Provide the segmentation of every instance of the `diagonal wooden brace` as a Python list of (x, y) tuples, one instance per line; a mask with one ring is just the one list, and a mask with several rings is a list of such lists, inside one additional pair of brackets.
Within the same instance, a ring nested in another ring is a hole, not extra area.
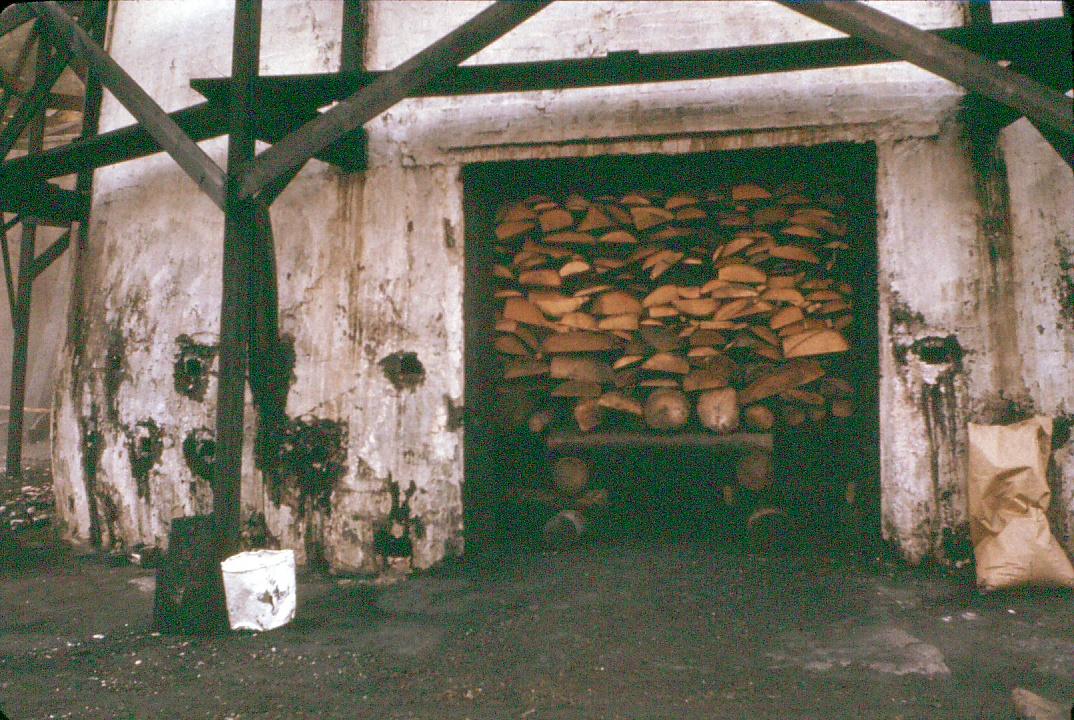
[(29, 4), (33, 11), (53, 28), (58, 40), (64, 42), (73, 54), (83, 59), (97, 74), (101, 81), (139, 122), (163, 150), (173, 157), (180, 166), (213, 201), (220, 208), (224, 208), (225, 192), (225, 173), (194, 141), (190, 139), (157, 103), (54, 1)]
[(1067, 135), (1074, 135), (1074, 112), (1069, 98), (1034, 81), (982, 58), (976, 54), (856, 1), (819, 0), (814, 2), (793, 2), (789, 0), (778, 0), (781, 4), (804, 15), (884, 49), (901, 58), (983, 96), (1001, 103), (1021, 113), (1034, 123), (1050, 127)]
[(501, 0), (329, 110), (310, 121), (259, 155), (256, 161), (243, 172), (240, 192), (243, 197), (252, 198), (276, 178), (304, 164), (316, 153), (321, 151), (490, 44), (545, 7), (547, 1), (521, 2)]

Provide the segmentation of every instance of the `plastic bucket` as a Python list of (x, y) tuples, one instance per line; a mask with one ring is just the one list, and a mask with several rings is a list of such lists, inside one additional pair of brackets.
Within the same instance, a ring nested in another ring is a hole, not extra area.
[(244, 629), (258, 631), (269, 630), (284, 625), (294, 618), (296, 607), (296, 584), (294, 552), (289, 550), (258, 550), (239, 553), (222, 560), (221, 566), (229, 624), (232, 630)]

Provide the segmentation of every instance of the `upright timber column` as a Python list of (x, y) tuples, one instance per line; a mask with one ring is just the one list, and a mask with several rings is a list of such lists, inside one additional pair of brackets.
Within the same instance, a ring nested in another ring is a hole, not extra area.
[[(34, 276), (33, 267), (36, 250), (37, 223), (24, 217), (22, 223), (17, 282), (16, 301), (12, 311), (13, 341), (7, 448), (7, 478), (14, 482), (20, 481), (22, 466), (22, 449), (31, 305)], [(43, 142), (45, 115), (43, 107), (32, 119), (27, 129), (28, 153), (40, 152)], [(43, 37), (39, 37), (35, 71), (35, 82), (40, 82), (40, 74), (49, 72), (48, 63), (49, 56), (48, 45)]]
[(254, 142), (252, 104), (254, 79), (258, 73), (261, 17), (261, 0), (236, 0), (235, 7), (228, 155), (223, 263), (223, 281), (220, 328), (215, 468), (213, 510), (220, 551), (226, 554), (237, 548), (240, 531), (240, 498), (247, 343), (250, 325), (248, 282), (251, 272), (251, 244), (256, 228), (252, 201), (240, 199), (238, 172), (254, 158)]

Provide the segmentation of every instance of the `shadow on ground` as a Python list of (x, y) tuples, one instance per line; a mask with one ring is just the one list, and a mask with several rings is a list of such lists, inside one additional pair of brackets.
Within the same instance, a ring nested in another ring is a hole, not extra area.
[(822, 552), (759, 556), (696, 541), (652, 543), (618, 539), (551, 554), (508, 547), (387, 586), (304, 573), (300, 579), (299, 614), (293, 624), (273, 632), (210, 637), (160, 636), (150, 624), (154, 574), (135, 566), (117, 567), (69, 552), (21, 549), (0, 565), (0, 708), (13, 718), (302, 718), (1012, 718), (1011, 688), (1022, 685), (1055, 699), (1074, 700), (1074, 600), (1070, 593), (1035, 591), (983, 596), (972, 590), (967, 578), (912, 572), (901, 566), (841, 559)]

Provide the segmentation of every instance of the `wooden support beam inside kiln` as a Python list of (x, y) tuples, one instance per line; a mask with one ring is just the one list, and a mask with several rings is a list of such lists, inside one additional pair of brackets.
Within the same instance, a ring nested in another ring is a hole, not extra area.
[(956, 45), (858, 2), (824, 0), (802, 3), (780, 0), (781, 4), (806, 16), (882, 48), (911, 63), (1020, 112), (1032, 121), (1068, 135), (1074, 135), (1074, 112), (1069, 98), (1026, 77), (1017, 74)]
[(720, 435), (709, 433), (685, 433), (664, 435), (638, 432), (591, 433), (580, 433), (557, 432), (547, 435), (546, 445), (551, 449), (610, 447), (705, 448), (733, 453), (756, 451), (771, 452), (773, 445), (772, 433), (737, 433), (729, 435)]
[(244, 174), (241, 192), (244, 197), (252, 197), (278, 177), (302, 165), (317, 153), (359, 128), (366, 122), (412, 94), (435, 78), (484, 48), (545, 7), (547, 2), (505, 2), (501, 0), (354, 94), (333, 108), (321, 114), (264, 152)]

